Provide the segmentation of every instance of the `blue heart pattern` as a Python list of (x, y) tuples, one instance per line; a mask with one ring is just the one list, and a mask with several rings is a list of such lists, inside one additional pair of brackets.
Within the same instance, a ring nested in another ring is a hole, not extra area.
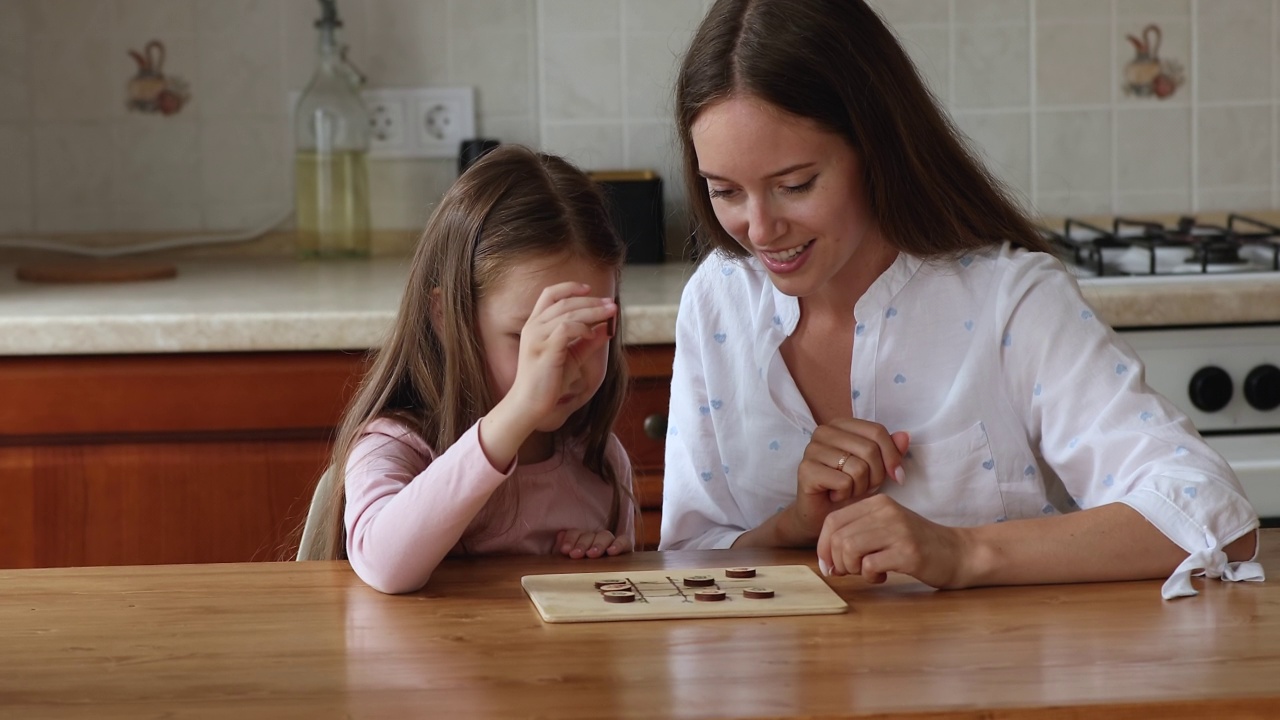
[(972, 263), (974, 259), (970, 256), (966, 255), (959, 260), (960, 264), (964, 267), (969, 267)]
[(994, 463), (993, 459), (988, 459), (982, 463), (983, 468), (991, 471), (994, 467)]
[(718, 332), (713, 335), (713, 338), (717, 343), (722, 344), (726, 341), (727, 335), (722, 332)]
[(669, 426), (668, 431), (668, 436), (678, 436), (678, 431), (676, 425), (672, 422)]
[(772, 323), (775, 325), (780, 326), (782, 321), (780, 316), (775, 314), (772, 318)]
[(1029, 477), (1036, 475), (1036, 470), (1033, 465), (1029, 465), (1024, 468), (1024, 476)]
[(709, 415), (711, 410), (710, 407), (704, 405), (699, 407), (699, 413), (704, 416)]
[(724, 475), (727, 476), (729, 475), (730, 469), (728, 465), (722, 465), (722, 470)]
[(1139, 415), (1139, 419), (1144, 423), (1145, 423), (1152, 419), (1153, 417), (1152, 413), (1144, 411)]
[(1033, 389), (1033, 395), (1039, 397), (1042, 393), (1042, 386), (1040, 383), (1036, 383)]
[(1121, 363), (1116, 365), (1115, 370), (1116, 375), (1123, 375), (1128, 369), (1125, 364)]
[(713, 474), (709, 471), (704, 471), (700, 473), (701, 479), (705, 482), (710, 482), (713, 476)]
[(734, 268), (729, 266), (722, 266), (721, 271), (722, 275), (727, 276), (725, 277), (732, 275), (734, 271)]
[(1183, 487), (1183, 493), (1188, 497), (1194, 499), (1197, 494), (1197, 489), (1194, 487)]
[(906, 382), (906, 378), (901, 374), (897, 374), (892, 381), (896, 384), (903, 384)]
[(1053, 514), (1055, 511), (1054, 507), (1050, 504), (1045, 504), (1041, 510), (1042, 514)]
[(1080, 318), (1083, 320), (1088, 320), (1093, 319), (1094, 315), (1091, 311), (1087, 310), (1082, 310), (1080, 313)]
[(719, 410), (723, 406), (723, 402), (718, 399), (713, 399), (711, 402), (711, 407), (715, 410)]
[(1186, 447), (1182, 446), (1177, 446), (1175, 450), (1175, 456), (1179, 456), (1187, 454), (1188, 451)]
[(893, 307), (889, 307), (885, 313), (885, 318), (891, 318), (896, 316), (899, 312)]
[(857, 400), (860, 396), (861, 395), (860, 391), (856, 389), (852, 391), (852, 399)]
[(1107, 474), (1103, 481), (1104, 486), (1109, 487), (1114, 486), (1115, 482), (1114, 476), (1110, 474)]
[(865, 325), (860, 323), (855, 326), (855, 336), (861, 336), (865, 330)]
[(1073, 437), (1068, 444), (1069, 449), (1075, 449), (1079, 442), (1079, 437)]
[(780, 448), (780, 442), (775, 439), (770, 442), (768, 446), (771, 451), (778, 451)]
[(972, 331), (974, 326), (974, 320), (967, 320), (963, 323), (967, 331)]
[(1002, 345), (1005, 347), (1010, 347), (1012, 344), (1012, 337), (1010, 333), (1005, 333), (1002, 339)]

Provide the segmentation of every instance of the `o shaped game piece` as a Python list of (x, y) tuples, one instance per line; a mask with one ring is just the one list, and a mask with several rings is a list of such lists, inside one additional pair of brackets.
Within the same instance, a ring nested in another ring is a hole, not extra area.
[(603, 579), (597, 580), (594, 583), (595, 588), (600, 589), (605, 585), (620, 584), (626, 584), (626, 581), (621, 579)]
[(705, 587), (712, 586), (715, 581), (714, 577), (707, 575), (684, 576), (683, 583), (686, 587)]
[(695, 601), (712, 602), (724, 601), (726, 597), (725, 591), (717, 589), (708, 589), (696, 591), (694, 595)]
[(634, 602), (636, 598), (636, 593), (629, 591), (608, 591), (603, 593), (603, 598), (606, 602), (613, 603), (629, 603)]
[(758, 587), (751, 587), (743, 590), (744, 597), (750, 599), (764, 599), (773, 598), (775, 594), (774, 590), (770, 588)]
[(630, 590), (630, 585), (625, 582), (600, 585), (599, 590), (607, 592), (612, 591), (617, 591)]
[(726, 569), (725, 573), (728, 578), (748, 578), (755, 577), (756, 573), (756, 569), (752, 567), (737, 567)]

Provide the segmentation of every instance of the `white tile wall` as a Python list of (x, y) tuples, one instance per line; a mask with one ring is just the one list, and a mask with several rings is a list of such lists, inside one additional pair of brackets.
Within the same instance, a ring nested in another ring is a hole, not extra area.
[[(1043, 213), (1188, 211), (1224, 207), (1280, 207), (1280, 0), (870, 0), (891, 24), (928, 83), (978, 152), (1028, 206)], [(291, 140), (284, 94), (303, 87), (313, 68), (316, 0), (0, 0), (0, 234), (144, 230), (228, 229), (258, 224), (291, 205)], [(666, 179), (673, 235), (684, 229), (684, 207), (671, 119), (672, 77), (690, 36), (711, 0), (339, 0), (351, 59), (375, 86), (468, 85), (475, 86), (480, 133), (565, 154), (586, 168), (656, 168)], [(374, 222), (381, 227), (418, 228), (455, 174), (454, 161), (378, 160), (370, 169)], [(167, 45), (164, 71), (189, 81), (192, 103), (172, 118), (127, 113), (124, 87), (137, 68), (125, 52), (155, 38)], [(1160, 25), (1159, 58), (1182, 63), (1187, 82), (1166, 100), (1123, 93), (1124, 68), (1136, 52), (1126, 37), (1153, 23)]]

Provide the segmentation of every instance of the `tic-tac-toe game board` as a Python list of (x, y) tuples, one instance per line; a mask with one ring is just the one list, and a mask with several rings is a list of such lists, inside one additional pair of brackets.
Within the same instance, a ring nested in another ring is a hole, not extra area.
[(531, 575), (522, 577), (522, 585), (545, 622), (555, 623), (707, 617), (744, 617), (845, 613), (849, 606), (812, 569), (803, 565), (695, 569)]

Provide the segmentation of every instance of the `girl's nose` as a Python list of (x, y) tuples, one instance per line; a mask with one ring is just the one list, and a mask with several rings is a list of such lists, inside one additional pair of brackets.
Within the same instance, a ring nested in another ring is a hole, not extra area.
[(774, 211), (768, 198), (749, 200), (748, 207), (748, 238), (754, 246), (766, 246), (784, 232), (784, 222)]

